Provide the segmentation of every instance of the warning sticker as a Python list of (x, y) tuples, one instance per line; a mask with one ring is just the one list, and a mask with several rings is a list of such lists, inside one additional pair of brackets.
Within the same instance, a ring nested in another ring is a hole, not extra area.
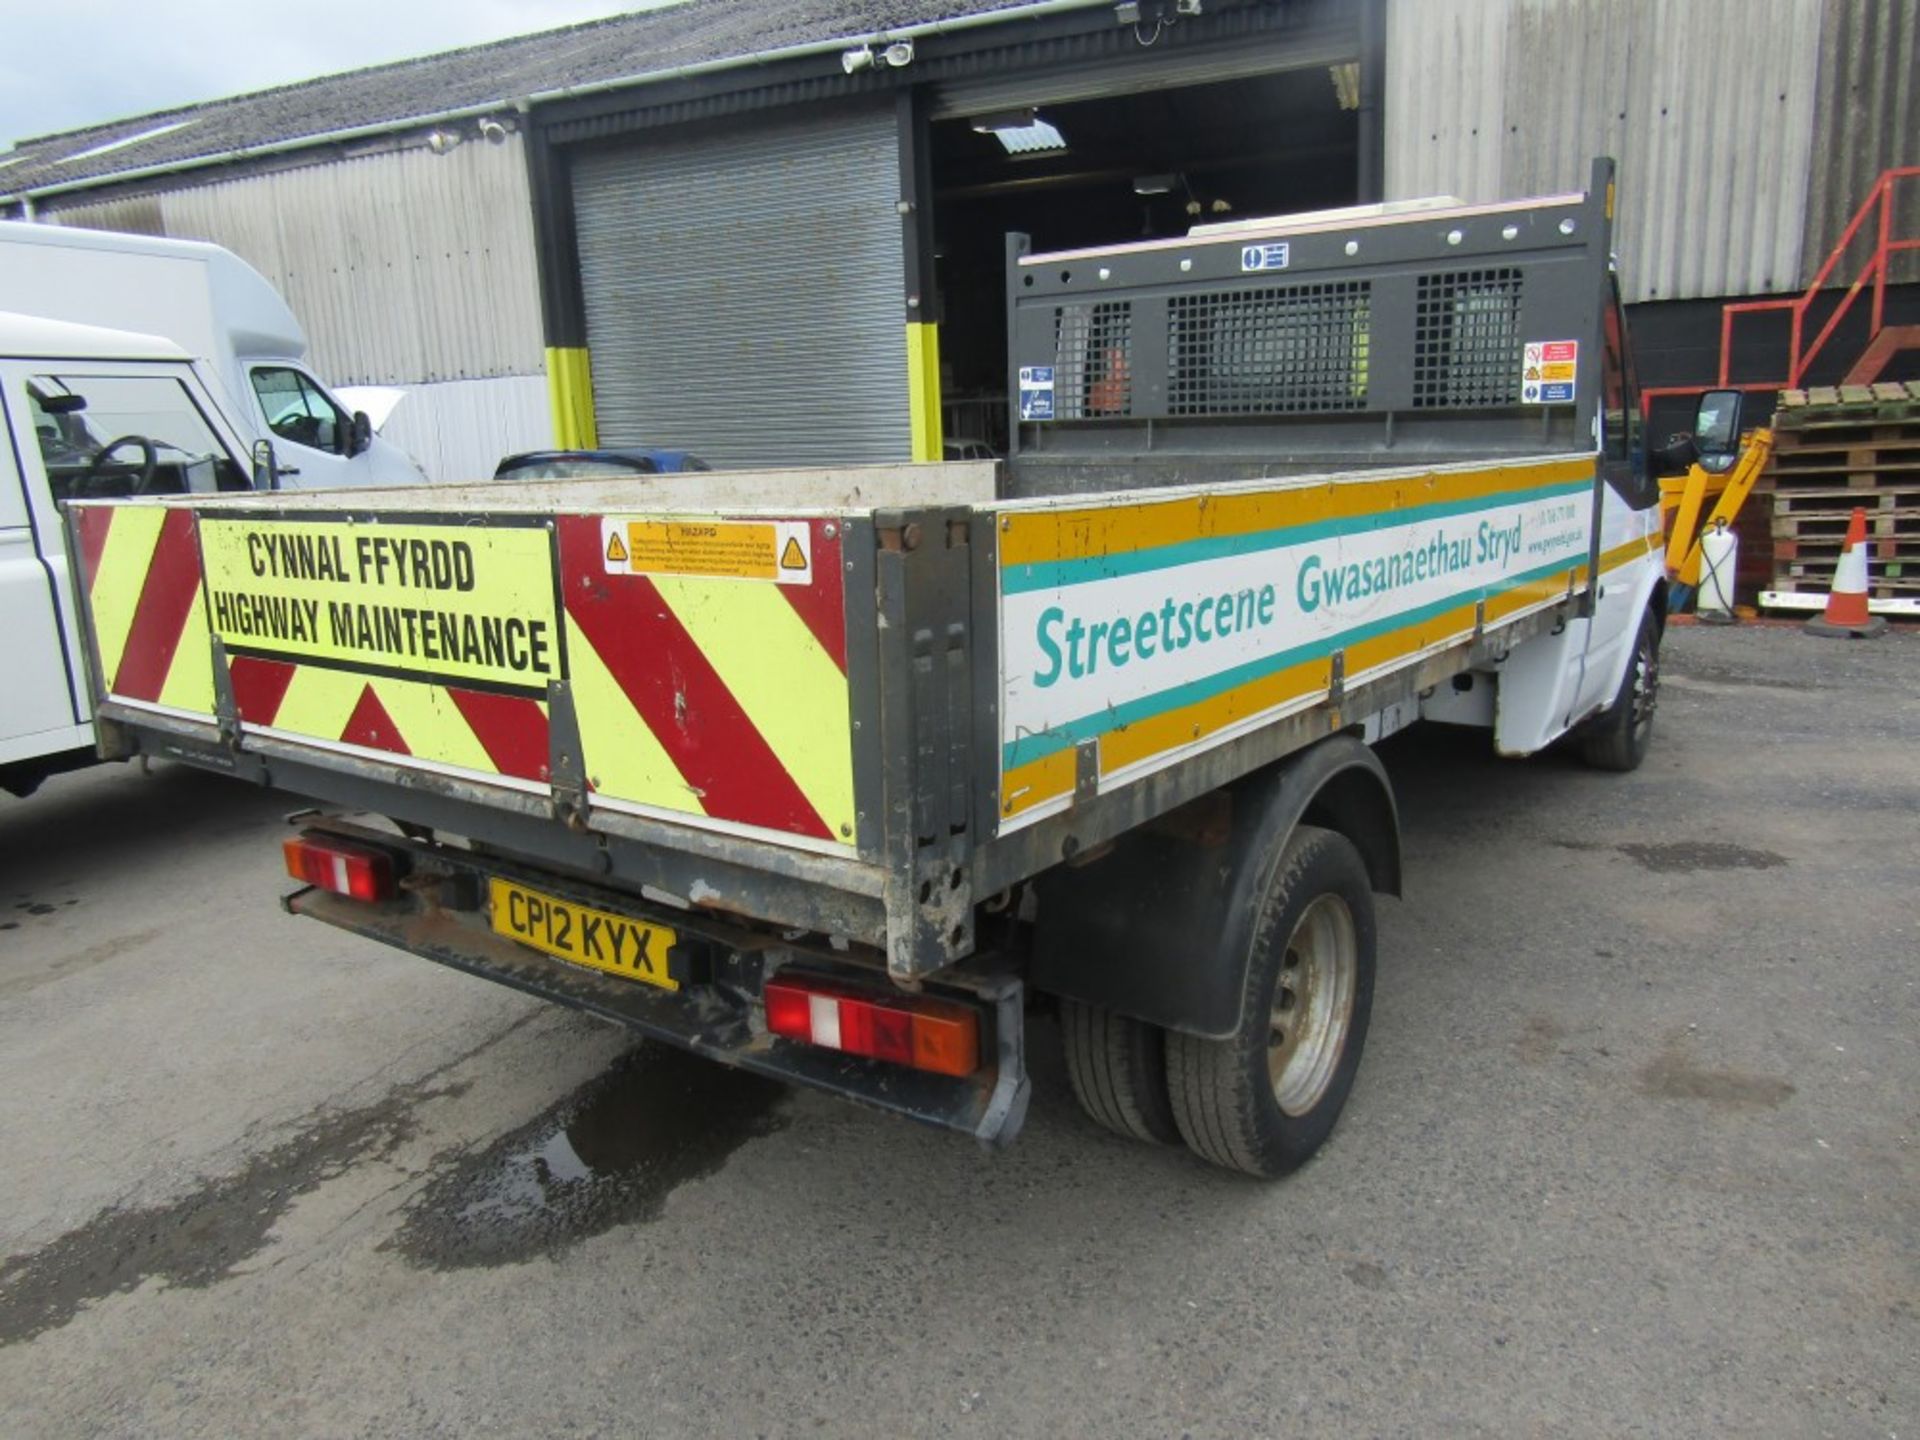
[(812, 583), (811, 529), (805, 521), (749, 522), (635, 519), (609, 516), (603, 520), (603, 552), (608, 573), (673, 575), (752, 580), (801, 585)]
[(1530, 404), (1566, 404), (1575, 401), (1579, 343), (1575, 340), (1527, 342), (1523, 348), (1523, 402)]
[(545, 698), (549, 681), (564, 677), (549, 533), (543, 527), (360, 523), (339, 519), (289, 521), (201, 516), (198, 527), (211, 626), (230, 652)]
[(1019, 417), (1024, 421), (1052, 420), (1055, 416), (1055, 371), (1053, 366), (1021, 366), (1018, 373), (1019, 389)]

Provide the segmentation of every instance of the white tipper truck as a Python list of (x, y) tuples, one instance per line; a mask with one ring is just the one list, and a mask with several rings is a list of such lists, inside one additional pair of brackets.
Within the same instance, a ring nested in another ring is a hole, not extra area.
[(997, 1142), (1016, 1133), (1028, 1104), (1024, 1019), (1035, 1004), (1059, 1008), (1074, 1090), (1101, 1124), (1264, 1177), (1297, 1167), (1331, 1131), (1361, 1059), (1375, 980), (1375, 894), (1401, 888), (1395, 797), (1372, 743), (1419, 719), (1485, 727), (1499, 752), (1520, 757), (1565, 738), (1605, 769), (1637, 765), (1651, 736), (1666, 599), (1656, 500), (1610, 251), (1612, 172), (1599, 161), (1590, 191), (1514, 202), (1301, 216), (1073, 253), (1034, 254), (1014, 236), (1007, 265), (1013, 453), (1008, 461), (708, 474), (649, 491), (595, 478), (524, 487), (75, 501), (68, 532), (90, 606), (90, 661), (105, 754), (165, 756), (320, 798), (286, 839), (290, 910), (730, 1063)]

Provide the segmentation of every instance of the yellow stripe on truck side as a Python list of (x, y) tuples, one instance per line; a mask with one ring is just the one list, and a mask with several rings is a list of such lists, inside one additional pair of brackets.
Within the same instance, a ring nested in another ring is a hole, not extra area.
[(831, 833), (851, 837), (854, 819), (849, 703), (846, 679), (830, 655), (775, 586), (656, 575), (654, 586)]
[(1337, 480), (1316, 485), (1214, 494), (1197, 507), (1191, 498), (1151, 503), (1080, 508), (1050, 507), (1004, 513), (998, 555), (1003, 570), (1030, 564), (1151, 549), (1193, 540), (1251, 534), (1306, 524), (1376, 515), (1413, 507), (1494, 497), (1508, 492), (1592, 480), (1594, 461), (1584, 458), (1454, 471), (1438, 471), (1375, 481)]

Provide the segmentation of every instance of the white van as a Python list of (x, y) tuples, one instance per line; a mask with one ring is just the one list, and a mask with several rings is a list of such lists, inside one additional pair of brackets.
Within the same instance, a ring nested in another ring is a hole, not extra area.
[(365, 413), (350, 411), (302, 362), (307, 340), (291, 309), (268, 281), (239, 257), (217, 245), (32, 223), (0, 222), (0, 310), (165, 337), (209, 367), (216, 394), (249, 443), (270, 438), (284, 483), (301, 488), (422, 484), (427, 480), (405, 451), (378, 436)]
[[(66, 499), (247, 490), (255, 483), (248, 444), (212, 393), (212, 372), (169, 339), (0, 311), (0, 678), (0, 789), (25, 796), (48, 775), (93, 761), (92, 697), (77, 631), (78, 606), (59, 507)], [(133, 617), (127, 613), (119, 639), (129, 640)]]

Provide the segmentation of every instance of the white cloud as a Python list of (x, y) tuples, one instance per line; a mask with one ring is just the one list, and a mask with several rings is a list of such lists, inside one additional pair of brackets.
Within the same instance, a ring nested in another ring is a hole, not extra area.
[(248, 0), (61, 0), (58, 4), (0, 0), (0, 147), (23, 138), (75, 129), (101, 122), (650, 7), (646, 0), (332, 0), (308, 7), (264, 6)]

